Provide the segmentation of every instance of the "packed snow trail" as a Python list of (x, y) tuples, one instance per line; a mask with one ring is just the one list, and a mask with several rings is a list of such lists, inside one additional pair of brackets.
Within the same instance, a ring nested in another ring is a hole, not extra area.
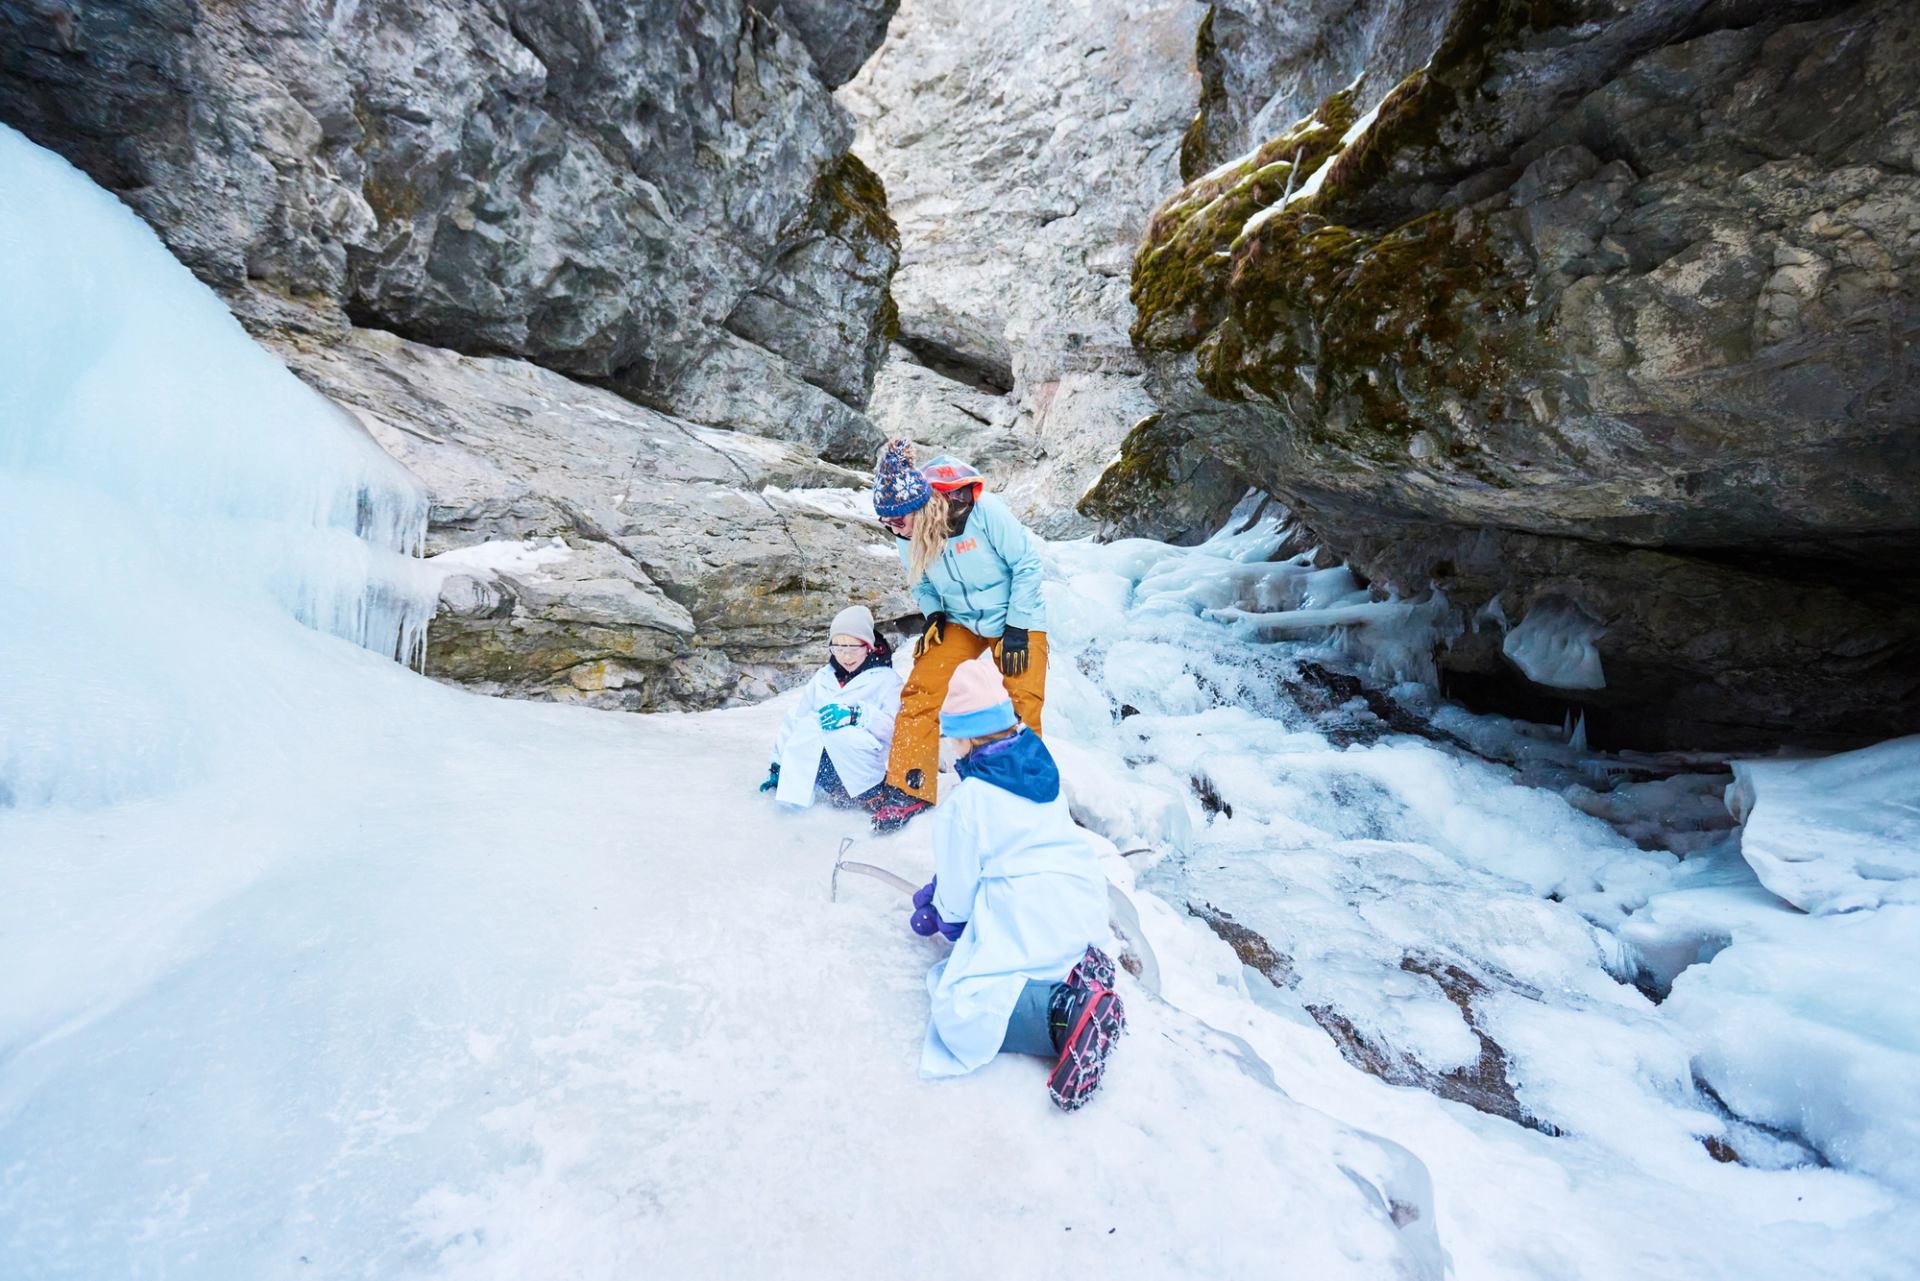
[[(1895, 1185), (1820, 1167), (1763, 1169), (1713, 1162), (1689, 1129), (1722, 1125), (1687, 1088), (1685, 1043), (1606, 969), (1611, 936), (1589, 921), (1678, 883), (1674, 869), (1504, 771), (1400, 739), (1339, 751), (1275, 679), (1300, 651), (1252, 643), (1232, 614), (1351, 602), (1337, 574), (1262, 559), (1259, 525), (1202, 549), (1056, 547), (1053, 736), (1076, 812), (1161, 856), (1143, 876), (1178, 902), (1210, 870), (1237, 874), (1231, 907), (1297, 947), (1300, 984), (1443, 1055), (1461, 1042), (1429, 992), (1375, 990), (1412, 940), (1553, 979), (1513, 1022), (1527, 1105), (1583, 1124), (1558, 1139), (1357, 1072), (1289, 990), (1261, 978), (1185, 911), (1134, 887), (1136, 868), (1104, 848), (1158, 959), (1163, 1001), (1123, 978), (1132, 1024), (1094, 1105), (1064, 1117), (1048, 1103), (1038, 1062), (1011, 1058), (938, 1086), (916, 1078), (933, 945), (910, 935), (895, 891), (851, 877), (828, 899), (835, 851), (860, 818), (823, 809), (792, 816), (754, 792), (785, 701), (728, 712), (640, 717), (493, 701), (434, 685), (364, 647), (352, 602), (406, 600), (401, 528), (286, 579), (199, 571), (183, 518), (213, 543), (236, 538), (232, 480), (295, 435), (316, 451), (287, 461), (322, 492), (407, 494), (328, 407), (287, 380), (271, 423), (225, 419), (218, 449), (172, 417), (148, 464), (169, 483), (129, 488), (20, 448), (39, 406), (12, 400), (0, 480), (60, 537), (0, 542), (0, 588), (12, 608), (0, 692), (66, 722), (9, 716), (0, 766), (0, 1092), (0, 1257), (10, 1278), (465, 1278), (897, 1274), (1540, 1278), (1914, 1276), (1914, 1202)], [(0, 252), (27, 260), (69, 234), (105, 237), (119, 288), (159, 298), (199, 289), (131, 216), (71, 171), (0, 132)], [(207, 387), (256, 353), (231, 323), (190, 328), (166, 357)], [(925, 819), (861, 854), (914, 881), (930, 870)], [(153, 428), (123, 397), (78, 424), (107, 447)], [(24, 165), (68, 204), (45, 226), (17, 199)], [(1195, 752), (1232, 819), (1205, 815), (1189, 791)], [(279, 517), (338, 548), (317, 502)], [(1747, 943), (1675, 978), (1675, 1002)], [(1398, 663), (1419, 646), (1389, 627), (1375, 658)], [(30, 385), (3, 347), (0, 385)]]

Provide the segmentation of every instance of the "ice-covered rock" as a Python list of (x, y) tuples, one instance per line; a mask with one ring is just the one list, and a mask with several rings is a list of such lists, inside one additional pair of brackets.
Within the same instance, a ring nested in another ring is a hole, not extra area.
[(1689, 1033), (1696, 1073), (1736, 1115), (1808, 1143), (1828, 1162), (1872, 1175), (1911, 1195), (1920, 1195), (1920, 1112), (1913, 1103), (1913, 1082), (1920, 1073), (1920, 1007), (1911, 979), (1920, 962), (1920, 907), (1889, 906), (1870, 912), (1808, 917), (1783, 911), (1735, 914), (1729, 944), (1704, 963), (1680, 972), (1661, 1013)]
[(1726, 802), (1741, 822), (1741, 853), (1770, 891), (1805, 911), (1824, 915), (1892, 904), (1920, 905), (1920, 737), (1910, 737), (1816, 760), (1736, 760)]
[[(1227, 533), (1186, 551), (1140, 540), (1052, 546), (1049, 742), (1058, 746), (1075, 811), (1111, 834), (1172, 830), (1154, 807), (1184, 804), (1187, 830), (1130, 860), (1168, 999), (1212, 1014), (1262, 1055), (1290, 1091), (1339, 1095), (1341, 1062), (1395, 1086), (1396, 1106), (1440, 1108), (1447, 1119), (1388, 1127), (1431, 1169), (1451, 1266), (1472, 1277), (1788, 1276), (1831, 1269), (1898, 1279), (1911, 1273), (1911, 1101), (1913, 1001), (1897, 989), (1908, 949), (1892, 926), (1845, 938), (1761, 933), (1808, 919), (1762, 889), (1731, 846), (1708, 757), (1594, 756), (1551, 729), (1427, 705), (1404, 687), (1388, 698), (1326, 668), (1356, 663), (1339, 632), (1407, 631), (1407, 610), (1374, 600), (1348, 571), (1290, 556), (1286, 514), (1243, 509)], [(1403, 698), (1422, 714), (1352, 733)], [(1167, 927), (1165, 903), (1186, 912), (1185, 932)], [(1786, 976), (1795, 945), (1806, 948), (1807, 968)], [(1272, 1019), (1229, 1014), (1247, 999)], [(1490, 1158), (1500, 1173), (1468, 1173)]]
[(1597, 645), (1605, 630), (1575, 603), (1555, 598), (1537, 600), (1517, 625), (1504, 633), (1502, 652), (1534, 683), (1558, 689), (1589, 690), (1604, 688), (1606, 681)]

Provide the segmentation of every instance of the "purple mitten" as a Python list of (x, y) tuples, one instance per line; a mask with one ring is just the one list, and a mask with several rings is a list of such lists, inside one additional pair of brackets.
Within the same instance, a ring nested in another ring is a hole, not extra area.
[(915, 909), (910, 919), (911, 928), (922, 937), (932, 937), (937, 931), (950, 941), (957, 941), (965, 928), (965, 922), (945, 922), (932, 903), (937, 881), (937, 877), (912, 895)]

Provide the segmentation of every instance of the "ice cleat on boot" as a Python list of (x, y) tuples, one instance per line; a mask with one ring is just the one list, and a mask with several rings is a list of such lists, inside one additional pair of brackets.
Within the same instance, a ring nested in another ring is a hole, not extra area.
[(1070, 987), (1077, 982), (1089, 982), (1105, 989), (1112, 989), (1115, 984), (1117, 975), (1114, 961), (1098, 948), (1090, 945), (1064, 982)]
[(1070, 1112), (1083, 1106), (1099, 1086), (1107, 1057), (1126, 1025), (1125, 1005), (1111, 988), (1116, 974), (1112, 960), (1092, 945), (1057, 990), (1049, 1012), (1050, 1032), (1059, 1055), (1048, 1079), (1048, 1092), (1059, 1109)]
[(872, 819), (872, 831), (877, 835), (890, 833), (901, 828), (916, 815), (930, 808), (928, 803), (890, 784), (884, 784), (879, 788), (868, 806)]

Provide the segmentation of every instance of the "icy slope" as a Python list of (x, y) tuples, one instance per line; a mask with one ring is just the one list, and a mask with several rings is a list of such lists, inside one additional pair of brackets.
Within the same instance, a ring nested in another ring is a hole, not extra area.
[(1826, 914), (1891, 904), (1920, 905), (1920, 735), (1828, 758), (1798, 761), (1747, 761), (1737, 763), (1728, 805), (1746, 818), (1742, 853), (1768, 888), (1805, 911)]
[[(566, 1276), (883, 1275), (960, 1266), (969, 1274), (1252, 1275), (1281, 1253), (1314, 1277), (1439, 1276), (1423, 1171), (1401, 1152), (1287, 1100), (1194, 1019), (1136, 992), (1123, 1070), (1103, 1105), (1070, 1119), (1051, 1109), (1036, 1062), (1007, 1060), (956, 1086), (934, 1087), (914, 1075), (932, 946), (909, 934), (897, 895), (854, 877), (830, 904), (827, 878), (847, 816), (786, 817), (751, 791), (781, 708), (655, 719), (498, 704), (429, 686), (398, 672), (360, 681), (366, 703), (400, 722), (359, 761), (318, 758), (300, 787), (265, 796), (0, 818), (0, 835), (17, 855), (0, 915), (0, 966), (35, 976), (28, 1009), (10, 1001), (0, 1028), (0, 1250), (35, 1277)], [(867, 853), (915, 878), (931, 866), (920, 832)]]
[(249, 340), (220, 302), (170, 257), (135, 215), (60, 159), (0, 125), (0, 598), (8, 602), (0, 649), (8, 696), (0, 723), (0, 803), (104, 802), (178, 784), (278, 750), (274, 677), (238, 660), (253, 629), (288, 615), (387, 655), (415, 653), (432, 609), (432, 584), (403, 553), (418, 550), (427, 502), (408, 476), (340, 413)]

